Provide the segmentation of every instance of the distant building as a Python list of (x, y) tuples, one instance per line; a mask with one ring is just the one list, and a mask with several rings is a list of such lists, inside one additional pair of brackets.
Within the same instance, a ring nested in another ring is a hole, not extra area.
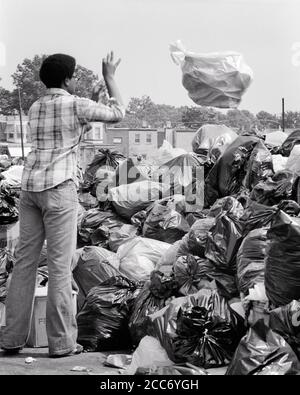
[[(6, 137), (6, 141), (9, 143), (21, 144), (21, 124), (20, 120), (19, 115), (14, 115), (16, 116), (7, 116), (6, 119), (6, 127), (5, 131)], [(22, 117), (23, 135), (23, 141), (25, 145), (28, 141), (28, 119), (27, 115)]]
[(127, 157), (141, 155), (145, 158), (152, 156), (158, 148), (158, 135), (159, 133), (157, 129), (145, 128), (111, 128), (107, 127), (104, 139), (104, 143), (115, 146), (115, 149)]
[(166, 128), (165, 133), (165, 139), (175, 148), (181, 148), (187, 151), (188, 152), (192, 151), (192, 142), (194, 137), (197, 130), (198, 129), (184, 128)]

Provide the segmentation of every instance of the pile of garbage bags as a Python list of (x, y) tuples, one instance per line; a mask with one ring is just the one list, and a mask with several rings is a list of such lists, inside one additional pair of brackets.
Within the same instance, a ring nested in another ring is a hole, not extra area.
[[(224, 367), (229, 375), (295, 374), (299, 370), (300, 272), (299, 259), (300, 211), (298, 163), (294, 154), (300, 145), (299, 133), (292, 134), (279, 146), (269, 145), (260, 136), (250, 135), (236, 136), (223, 127), (209, 139), (209, 129), (202, 128), (196, 133), (191, 153), (171, 150), (167, 145), (157, 156), (157, 166), (142, 168), (132, 160), (123, 158), (108, 151), (100, 151), (87, 170), (79, 194), (81, 198), (78, 213), (78, 245), (72, 261), (73, 287), (78, 293), (77, 303), (78, 341), (88, 351), (134, 350), (138, 355), (150, 338), (157, 346), (156, 362), (163, 359), (167, 365), (139, 366), (135, 358), (135, 374), (170, 374), (176, 372), (182, 374), (207, 374), (206, 369)], [(7, 223), (17, 218), (17, 199), (11, 191), (2, 186), (0, 192), (0, 220)], [(0, 302), (4, 303), (13, 262), (7, 251), (2, 249), (0, 253)], [(44, 249), (40, 258), (37, 286), (46, 286), (48, 279)], [(275, 171), (274, 156), (280, 156), (288, 161), (277, 162)], [(99, 175), (109, 171), (105, 186)], [(288, 168), (293, 150), (292, 169)]]

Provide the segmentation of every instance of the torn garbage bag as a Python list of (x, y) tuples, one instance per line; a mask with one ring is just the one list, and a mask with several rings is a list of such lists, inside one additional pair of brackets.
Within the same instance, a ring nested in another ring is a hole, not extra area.
[(182, 71), (182, 81), (183, 85), (189, 93), (189, 97), (197, 104), (204, 106), (210, 106), (222, 108), (237, 108), (241, 101), (242, 96), (245, 92), (251, 83), (253, 78), (253, 72), (245, 62), (242, 55), (236, 52), (225, 52), (202, 54), (198, 54), (187, 51), (179, 40), (170, 46), (171, 57), (175, 63), (181, 67)]
[(230, 307), (224, 298), (222, 298), (216, 289), (202, 289), (198, 293), (185, 297), (179, 298), (174, 300), (165, 308), (151, 316), (156, 335), (167, 352), (170, 359), (176, 363), (189, 362), (197, 366), (208, 368), (223, 366), (229, 362), (241, 338), (245, 332), (243, 321)]
[(110, 279), (98, 286), (91, 289), (87, 296), (84, 306), (77, 316), (78, 332), (78, 342), (83, 346), (86, 351), (93, 351), (118, 350), (127, 348), (131, 346), (130, 337), (128, 330), (128, 322), (133, 302), (136, 296), (136, 284), (121, 276), (117, 276)]
[(289, 345), (282, 336), (277, 333), (266, 326), (263, 320), (259, 320), (254, 326), (250, 328), (247, 334), (243, 337), (227, 370), (226, 375), (265, 375), (269, 374), (276, 375), (296, 375), (300, 370), (300, 364), (295, 354)]
[(151, 275), (150, 281), (146, 282), (144, 286), (134, 302), (132, 314), (129, 321), (129, 328), (132, 340), (134, 346), (137, 346), (142, 338), (147, 335), (151, 335), (151, 321), (148, 316), (164, 307), (167, 300), (176, 292), (178, 287), (174, 278), (165, 275), (158, 271), (154, 271)]
[(265, 273), (265, 284), (267, 297), (275, 307), (283, 306), (294, 300), (300, 299), (300, 242), (300, 218), (292, 218), (280, 210), (272, 220), (272, 225), (267, 234), (269, 246), (268, 244)]

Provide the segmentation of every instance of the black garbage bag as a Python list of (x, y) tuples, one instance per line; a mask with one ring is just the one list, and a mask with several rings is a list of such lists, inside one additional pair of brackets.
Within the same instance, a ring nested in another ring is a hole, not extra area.
[(298, 203), (297, 203), (293, 200), (282, 200), (277, 207), (281, 210), (283, 211), (287, 214), (293, 216), (298, 216), (300, 212), (300, 207)]
[(19, 200), (17, 196), (16, 192), (14, 192), (5, 187), (1, 186), (0, 189), (0, 224), (7, 224), (12, 223), (17, 221), (19, 217), (18, 204), (19, 206)]
[(235, 198), (231, 196), (228, 196), (217, 200), (210, 209), (208, 213), (208, 216), (217, 218), (220, 214), (222, 214), (226, 213), (227, 216), (234, 220), (239, 220), (239, 218), (243, 215), (244, 211), (244, 209), (241, 203)]
[(163, 196), (164, 197), (170, 196), (177, 194), (185, 196), (187, 205), (189, 205), (193, 208), (189, 211), (195, 211), (196, 208), (202, 209), (203, 203), (204, 177), (204, 166), (205, 160), (201, 157), (193, 153), (187, 153), (174, 158), (160, 167), (153, 175), (154, 179), (159, 182), (168, 185), (168, 189)]
[(270, 206), (278, 204), (282, 200), (289, 200), (292, 196), (293, 190), (293, 186), (296, 180), (296, 175), (288, 170), (278, 171), (280, 172), (275, 173), (273, 177), (263, 181), (260, 181), (253, 189), (250, 196), (251, 199), (263, 204)]
[(287, 157), (291, 155), (290, 154), (295, 145), (296, 145), (300, 144), (300, 130), (298, 129), (291, 133), (283, 143), (280, 148), (280, 152), (279, 153), (283, 156)]
[(213, 226), (208, 234), (205, 257), (213, 262), (216, 267), (217, 268), (229, 274), (236, 274), (236, 255), (242, 241), (243, 229), (239, 221), (231, 218), (225, 213), (221, 213), (216, 219), (216, 224)]
[(121, 276), (111, 278), (100, 285), (91, 289), (87, 296), (84, 306), (77, 316), (78, 332), (78, 342), (83, 346), (86, 351), (108, 351), (131, 348), (130, 335), (128, 329), (128, 324), (133, 302), (136, 296), (137, 285), (129, 280)]
[(300, 299), (300, 237), (300, 218), (292, 218), (280, 210), (272, 220), (272, 225), (267, 234), (268, 240), (268, 244), (265, 273), (265, 284), (267, 297), (275, 307), (283, 306), (294, 300)]
[(166, 276), (162, 273), (158, 271), (154, 271), (151, 275), (150, 281), (147, 281), (141, 291), (135, 299), (132, 314), (129, 321), (129, 329), (134, 347), (138, 346), (139, 342), (144, 336), (152, 334), (151, 321), (148, 315), (155, 313), (165, 306), (165, 302), (176, 293), (178, 286), (175, 280), (170, 276)]
[(247, 172), (244, 180), (244, 184), (247, 189), (252, 190), (255, 185), (260, 181), (265, 181), (268, 177), (272, 177), (274, 173), (273, 168), (272, 154), (270, 152), (264, 144), (262, 140), (260, 140), (255, 147), (252, 152), (247, 166)]
[(226, 150), (216, 163), (206, 178), (205, 183), (205, 203), (204, 207), (210, 207), (219, 198), (236, 194), (240, 191), (247, 171), (247, 163), (254, 148), (260, 140), (257, 136), (239, 136), (228, 146)]
[(266, 326), (263, 320), (259, 320), (254, 326), (250, 328), (247, 334), (243, 337), (227, 370), (226, 375), (296, 375), (300, 370), (300, 364), (295, 354), (289, 345), (280, 334), (277, 333)]
[(135, 165), (132, 159), (133, 158), (127, 158), (127, 159), (121, 162), (116, 169), (114, 186), (117, 186), (130, 184), (134, 182), (148, 179), (150, 178), (146, 176), (145, 172), (141, 172), (142, 169)]
[(194, 293), (208, 286), (214, 280), (221, 294), (229, 298), (237, 296), (236, 278), (216, 269), (213, 263), (206, 259), (191, 255), (179, 257), (173, 266), (172, 271), (175, 279), (179, 287), (179, 294), (186, 296)]
[(108, 242), (111, 232), (120, 229), (124, 225), (125, 221), (121, 219), (118, 215), (111, 211), (102, 211), (97, 208), (95, 208), (85, 212), (81, 222), (78, 230), (79, 240), (83, 245), (96, 245), (104, 247), (108, 246)]
[(6, 298), (7, 293), (7, 289), (6, 287), (8, 278), (10, 273), (12, 272), (15, 261), (15, 259), (8, 249), (7, 248), (3, 248), (1, 249), (0, 250), (0, 302), (4, 302)]
[(170, 303), (167, 307), (151, 317), (156, 335), (167, 352), (170, 359), (176, 363), (189, 362), (194, 365), (206, 368), (218, 367), (226, 365), (230, 360), (241, 338), (245, 332), (243, 321), (230, 307), (226, 300), (221, 296), (216, 289), (202, 289), (198, 293), (185, 297), (176, 299)]
[(208, 217), (201, 219), (197, 220), (192, 226), (188, 234), (188, 239), (187, 243), (190, 254), (204, 258), (205, 254), (206, 245), (208, 237), (208, 233), (215, 224), (216, 220), (212, 217)]
[(194, 212), (189, 213), (186, 217), (186, 220), (191, 227), (197, 220), (206, 218), (208, 216), (209, 210), (205, 209), (207, 210), (197, 210)]
[(154, 203), (147, 211), (147, 217), (143, 226), (143, 235), (144, 237), (172, 243), (181, 239), (185, 234), (189, 232), (190, 227), (184, 217), (185, 209), (185, 198), (181, 195), (174, 195), (174, 196), (163, 199)]
[(276, 207), (272, 207), (264, 205), (248, 199), (244, 212), (244, 213), (240, 219), (241, 224), (243, 229), (243, 235), (245, 236), (252, 230), (270, 226), (271, 222), (273, 218), (276, 214), (278, 210)]
[(194, 152), (198, 154), (204, 155), (210, 159), (214, 164), (226, 149), (238, 136), (237, 134), (225, 125), (217, 125), (207, 124), (200, 127), (195, 134), (192, 143), (192, 147)]
[(119, 161), (126, 158), (123, 155), (115, 151), (111, 151), (108, 149), (104, 149), (100, 148), (95, 156), (93, 160), (89, 165), (86, 170), (84, 175), (84, 179), (83, 190), (92, 190), (93, 186), (96, 181), (96, 175), (97, 171), (101, 168), (106, 168), (107, 170), (111, 170), (116, 169), (119, 164)]
[(278, 333), (284, 338), (294, 351), (300, 360), (300, 301), (293, 300), (292, 302), (285, 306), (272, 310), (270, 313), (269, 325), (272, 330)]
[(250, 232), (243, 241), (237, 255), (237, 277), (238, 289), (246, 295), (249, 293), (249, 289), (253, 288), (255, 284), (264, 283), (266, 250), (267, 242), (267, 228), (263, 228), (259, 229), (256, 229)]
[(120, 275), (116, 262), (115, 254), (105, 249), (95, 246), (89, 246), (83, 248), (81, 252), (76, 266), (73, 271), (74, 279), (79, 289), (77, 300), (78, 311), (80, 311), (89, 292), (93, 287), (97, 286), (111, 278)]
[(109, 237), (108, 244), (111, 251), (116, 252), (117, 252), (118, 248), (124, 243), (140, 235), (140, 233), (138, 227), (133, 225), (124, 224), (120, 229), (117, 229), (110, 232)]

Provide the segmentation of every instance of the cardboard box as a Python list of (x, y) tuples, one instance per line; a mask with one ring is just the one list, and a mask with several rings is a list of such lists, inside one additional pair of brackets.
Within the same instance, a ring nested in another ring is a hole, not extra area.
[[(48, 343), (46, 329), (46, 313), (47, 293), (48, 287), (41, 287), (36, 289), (33, 314), (30, 333), (27, 343), (27, 346), (35, 348), (43, 347), (47, 347)], [(73, 290), (73, 306), (76, 315), (77, 307), (77, 293)]]

